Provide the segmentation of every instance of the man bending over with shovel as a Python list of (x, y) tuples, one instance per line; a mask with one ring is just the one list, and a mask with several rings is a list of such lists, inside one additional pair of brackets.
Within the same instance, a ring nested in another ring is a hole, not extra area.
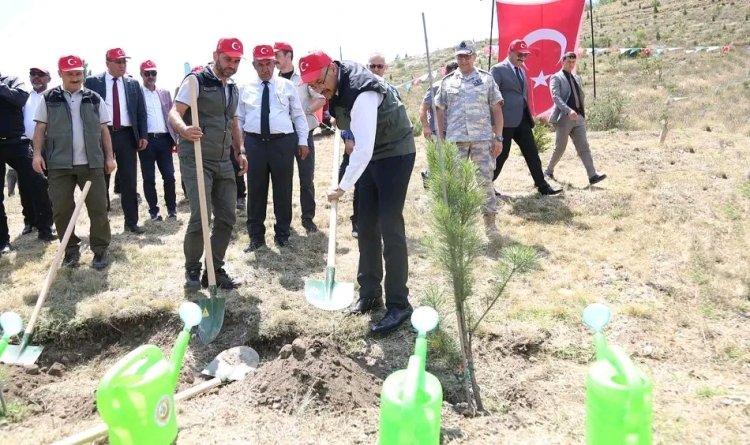
[(184, 240), (186, 277), (185, 288), (194, 290), (208, 286), (207, 271), (200, 278), (201, 266), (200, 260), (204, 250), (194, 145), (195, 141), (201, 141), (202, 165), (206, 186), (207, 207), (213, 211), (214, 220), (210, 243), (217, 286), (222, 289), (234, 289), (238, 284), (224, 271), (224, 257), (235, 221), (236, 188), (235, 173), (228, 153), (234, 145), (235, 155), (241, 169), (238, 176), (247, 172), (247, 161), (242, 144), (242, 137), (236, 114), (238, 99), (238, 90), (231, 78), (237, 71), (243, 52), (242, 42), (235, 38), (220, 39), (213, 55), (213, 64), (190, 76), (197, 76), (199, 88), (197, 95), (198, 119), (200, 126), (193, 126), (188, 112), (190, 101), (190, 84), (186, 80), (180, 87), (169, 115), (169, 122), (180, 135), (179, 148), (180, 170), (191, 209), (191, 214)]
[(409, 181), (414, 166), (416, 149), (411, 124), (404, 106), (388, 85), (362, 65), (347, 61), (334, 61), (325, 53), (318, 51), (301, 58), (299, 64), (302, 81), (330, 100), (330, 110), (340, 129), (352, 131), (355, 139), (355, 147), (343, 177), (337, 187), (328, 190), (328, 201), (336, 201), (359, 180), (358, 224), (359, 232), (358, 242), (360, 253), (358, 269), (359, 300), (349, 311), (353, 313), (363, 314), (382, 306), (383, 257), (385, 261), (385, 303), (387, 311), (382, 319), (371, 326), (371, 333), (386, 333), (396, 328), (412, 314), (412, 308), (408, 300), (408, 256), (403, 215), (403, 209)]

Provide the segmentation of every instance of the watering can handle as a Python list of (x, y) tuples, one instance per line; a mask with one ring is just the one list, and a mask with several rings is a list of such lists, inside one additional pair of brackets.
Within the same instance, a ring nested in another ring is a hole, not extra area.
[(163, 358), (162, 351), (154, 345), (143, 345), (129, 353), (124, 357), (112, 368), (106, 373), (100, 382), (99, 389), (104, 388), (111, 387), (114, 381), (138, 362), (145, 360), (149, 362), (155, 361)]
[(642, 380), (639, 372), (626, 352), (621, 348), (617, 346), (611, 346), (606, 351), (605, 358), (617, 371), (624, 379), (628, 394), (627, 403), (625, 407), (625, 424), (628, 429), (635, 429), (637, 420), (633, 418), (634, 405), (638, 405), (643, 402), (636, 399), (637, 389), (641, 384)]

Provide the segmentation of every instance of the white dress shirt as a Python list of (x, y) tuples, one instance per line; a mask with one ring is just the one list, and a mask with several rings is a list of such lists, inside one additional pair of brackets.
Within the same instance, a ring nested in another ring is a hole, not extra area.
[(300, 74), (298, 73), (298, 69), (295, 67), (292, 75), (290, 79), (297, 89), (298, 96), (302, 107), (305, 112), (309, 130), (315, 129), (320, 123), (314, 113), (308, 113), (312, 100), (321, 98), (324, 99), (324, 96), (316, 92), (307, 84), (302, 82)]
[[(270, 110), (269, 121), (271, 134), (283, 134), (296, 133), (298, 137), (298, 145), (307, 146), (308, 133), (309, 129), (306, 117), (300, 103), (296, 88), (292, 82), (282, 77), (274, 76), (268, 81), (269, 95), (269, 106)], [(258, 78), (241, 87), (237, 115), (241, 127), (245, 132), (261, 134), (260, 121), (262, 96), (264, 88), (263, 82)]]
[[(132, 126), (128, 112), (125, 89), (124, 84), (123, 77), (119, 77), (117, 82), (118, 90), (118, 97), (120, 112), (120, 125), (124, 127), (127, 126)], [(105, 102), (109, 115), (114, 121), (113, 104), (113, 98), (112, 94), (113, 88), (113, 76), (108, 72), (105, 73), (106, 97)]]
[(374, 147), (377, 122), (377, 116), (378, 108), (384, 99), (384, 95), (374, 91), (366, 91), (359, 94), (355, 100), (351, 112), (351, 130), (355, 138), (355, 147), (349, 158), (349, 163), (338, 187), (345, 191), (351, 190), (364, 171), (372, 158)]
[(152, 91), (145, 87), (142, 88), (145, 100), (147, 115), (147, 133), (167, 133), (167, 129), (163, 114), (161, 101), (157, 90)]
[(23, 109), (25, 132), (25, 134), (28, 139), (32, 139), (36, 123), (34, 120), (36, 109), (39, 104), (43, 99), (43, 92), (39, 93), (34, 90), (32, 90), (29, 94), (25, 105)]

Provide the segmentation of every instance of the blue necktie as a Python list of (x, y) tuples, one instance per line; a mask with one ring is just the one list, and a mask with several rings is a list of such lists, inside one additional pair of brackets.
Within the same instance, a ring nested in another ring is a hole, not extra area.
[(523, 77), (519, 68), (518, 67), (514, 67), (516, 75), (518, 79), (521, 86), (521, 89), (524, 90), (525, 88), (525, 83), (523, 79)]

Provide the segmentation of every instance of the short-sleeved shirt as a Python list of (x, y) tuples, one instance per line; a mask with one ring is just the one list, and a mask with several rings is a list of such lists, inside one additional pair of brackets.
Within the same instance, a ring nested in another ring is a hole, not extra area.
[[(76, 92), (71, 93), (64, 89), (61, 89), (69, 107), (72, 120), (73, 160), (73, 165), (87, 165), (88, 161), (84, 139), (83, 124), (80, 111), (82, 96), (82, 88)], [(36, 109), (36, 113), (33, 119), (37, 122), (48, 123), (48, 117), (46, 103), (44, 97), (42, 97)], [(99, 103), (99, 116), (100, 124), (108, 124), (110, 120), (105, 102), (102, 99)]]
[(502, 96), (490, 73), (475, 68), (471, 73), (465, 76), (458, 69), (442, 79), (435, 100), (436, 106), (445, 110), (446, 130), (446, 139), (455, 142), (491, 141), (493, 137), (492, 118), (492, 107), (503, 100)]

